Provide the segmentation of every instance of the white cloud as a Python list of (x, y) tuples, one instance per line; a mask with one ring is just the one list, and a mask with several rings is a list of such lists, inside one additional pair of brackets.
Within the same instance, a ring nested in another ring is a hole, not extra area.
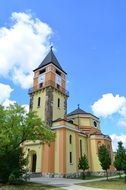
[(111, 139), (112, 139), (112, 143), (113, 151), (116, 151), (118, 146), (118, 142), (121, 141), (122, 142), (124, 147), (126, 148), (126, 135), (122, 134), (122, 135), (111, 134), (113, 135), (110, 135)]
[(7, 99), (1, 104), (5, 107), (7, 107), (11, 104), (17, 103), (15, 102), (17, 101)]
[(29, 110), (29, 105), (28, 104), (25, 104), (21, 106), (24, 107), (25, 110), (28, 114)]
[(121, 112), (123, 113), (122, 107), (123, 109), (126, 104), (126, 98), (122, 96), (116, 95), (115, 96), (111, 93), (109, 93), (107, 94), (102, 95), (102, 98), (101, 98), (95, 102), (94, 103), (92, 106), (92, 109), (95, 115), (96, 114), (98, 116), (106, 117), (118, 112), (119, 113), (121, 114)]
[(8, 85), (0, 83), (0, 104), (4, 104), (3, 103), (5, 100), (10, 98), (11, 92), (14, 90)]
[(17, 101), (11, 100), (10, 99), (11, 93), (13, 90), (10, 86), (2, 83), (0, 83), (0, 93), (1, 91), (0, 96), (0, 104), (1, 104), (5, 107), (7, 107), (11, 104), (13, 104)]
[(118, 125), (122, 127), (126, 127), (126, 104), (123, 106), (122, 107), (119, 111), (119, 113), (121, 117), (118, 123)]
[(36, 68), (41, 62), (47, 52), (47, 48), (49, 45), (49, 40), (52, 34), (52, 31), (50, 27), (45, 23), (36, 18), (33, 18), (31, 14), (13, 12), (11, 17), (12, 21), (12, 23), (11, 27), (7, 28), (8, 27), (1, 27), (0, 30), (0, 75), (4, 77), (9, 77), (14, 83), (18, 84), (23, 88), (29, 88), (29, 87), (32, 83), (32, 70)]
[(106, 118), (110, 116), (113, 116), (113, 114), (118, 114), (118, 115), (117, 119), (118, 117), (117, 125), (121, 127), (126, 127), (126, 97), (117, 95), (114, 96), (112, 93), (106, 93), (108, 94), (103, 94), (101, 98), (94, 102), (94, 104), (92, 106), (92, 110), (95, 115), (99, 117), (103, 117)]
[[(7, 107), (11, 104), (13, 104), (17, 102), (14, 100), (10, 100), (11, 92), (14, 90), (8, 85), (0, 83), (0, 93), (1, 91), (0, 96), (0, 104), (1, 104), (5, 107)], [(29, 105), (28, 104), (25, 104), (21, 106), (24, 107), (26, 112), (28, 113), (29, 111)]]

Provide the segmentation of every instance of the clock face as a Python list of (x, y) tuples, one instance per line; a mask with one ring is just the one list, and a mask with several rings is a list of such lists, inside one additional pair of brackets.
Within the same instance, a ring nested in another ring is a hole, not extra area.
[(45, 74), (41, 74), (40, 76), (39, 74), (38, 81), (39, 84), (44, 82), (45, 80)]
[(57, 75), (56, 76), (56, 84), (62, 85), (61, 84), (61, 76)]

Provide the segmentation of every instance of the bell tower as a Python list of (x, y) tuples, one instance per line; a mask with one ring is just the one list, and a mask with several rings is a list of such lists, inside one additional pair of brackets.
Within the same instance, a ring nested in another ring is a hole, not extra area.
[(44, 121), (51, 127), (52, 121), (53, 121), (59, 118), (64, 118), (67, 112), (67, 99), (69, 95), (67, 91), (66, 90), (66, 77), (67, 73), (63, 70), (53, 52), (52, 47), (51, 47), (50, 51), (40, 65), (34, 70), (33, 86), (30, 90), (29, 88), (30, 102), (30, 110), (35, 111), (36, 111), (39, 117)]

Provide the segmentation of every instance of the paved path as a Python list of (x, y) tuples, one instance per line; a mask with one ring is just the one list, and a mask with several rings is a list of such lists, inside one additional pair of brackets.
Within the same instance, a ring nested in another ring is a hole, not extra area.
[(98, 188), (93, 188), (81, 186), (80, 187), (79, 183), (85, 183), (91, 181), (89, 182), (94, 181), (99, 181), (107, 178), (102, 178), (101, 180), (101, 178), (89, 180), (83, 180), (75, 179), (59, 178), (51, 178), (41, 177), (37, 177), (35, 178), (31, 178), (30, 181), (38, 183), (40, 183), (48, 185), (53, 185), (59, 187), (63, 188), (61, 189), (70, 190), (103, 190)]
[(76, 185), (72, 185), (68, 187), (62, 187), (62, 189), (67, 190), (102, 190), (104, 189), (95, 188), (87, 187)]

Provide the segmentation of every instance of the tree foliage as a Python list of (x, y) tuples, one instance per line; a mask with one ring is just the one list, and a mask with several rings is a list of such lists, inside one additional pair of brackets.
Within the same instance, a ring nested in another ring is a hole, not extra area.
[(85, 154), (79, 158), (79, 161), (78, 168), (83, 170), (83, 177), (85, 180), (85, 170), (89, 169), (88, 160), (86, 155)]
[(108, 171), (107, 171), (109, 168), (111, 164), (111, 158), (109, 152), (106, 147), (105, 145), (101, 145), (98, 150), (98, 155), (99, 159), (102, 169), (106, 171), (107, 181), (108, 179)]
[(123, 166), (124, 168), (123, 164), (124, 166), (123, 161), (124, 159), (125, 161), (125, 150), (123, 146), (123, 143), (122, 142), (118, 142), (118, 147), (117, 152), (115, 158), (114, 165), (117, 170), (118, 171), (119, 171), (120, 178), (121, 178), (121, 174), (120, 171), (123, 171)]
[(35, 112), (31, 112), (27, 113), (26, 112), (24, 108), (16, 104), (14, 104), (5, 109), (4, 107), (0, 105), (0, 179), (2, 179), (6, 183), (9, 179), (9, 175), (14, 176), (14, 175), (18, 178), (20, 178), (25, 171), (24, 172), (24, 167), (26, 164), (26, 160), (23, 155), (22, 148), (21, 148), (24, 142), (28, 140), (33, 140), (31, 141), (39, 140), (43, 142), (43, 143), (47, 143), (54, 140), (55, 136), (50, 129), (46, 125), (46, 124), (42, 122), (40, 118), (37, 116)]
[[(124, 147), (123, 148), (123, 144), (120, 140), (120, 142), (118, 142), (118, 147), (117, 152), (115, 157), (114, 166), (116, 167), (117, 171), (125, 171), (124, 172), (125, 175), (124, 180), (125, 184), (126, 182), (126, 151)], [(121, 176), (120, 172), (119, 172), (120, 176), (121, 178)]]
[(125, 173), (124, 179), (124, 183), (126, 183), (126, 150), (125, 153), (122, 166), (123, 167), (124, 175)]

